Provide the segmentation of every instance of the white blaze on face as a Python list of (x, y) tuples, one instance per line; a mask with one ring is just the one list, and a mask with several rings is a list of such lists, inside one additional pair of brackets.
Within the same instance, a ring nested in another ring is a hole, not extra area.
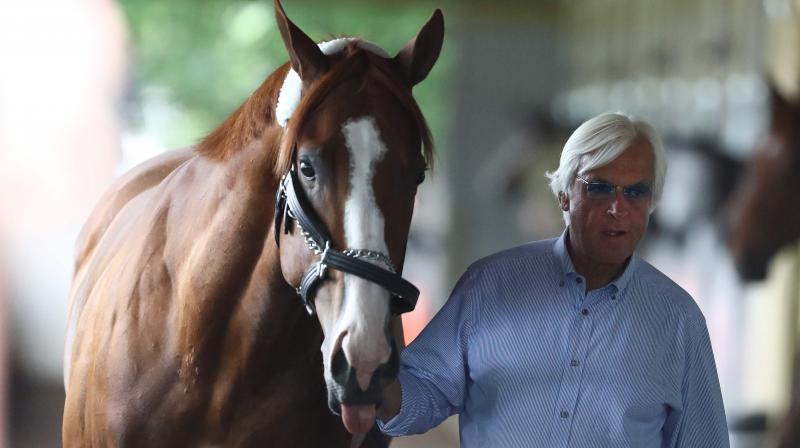
[[(371, 117), (363, 117), (345, 122), (342, 129), (350, 157), (350, 193), (345, 206), (345, 235), (348, 248), (373, 250), (388, 254), (384, 233), (384, 218), (377, 205), (372, 185), (375, 168), (386, 152), (386, 148), (380, 137), (375, 120)], [(348, 361), (356, 370), (358, 383), (364, 391), (368, 386), (372, 371), (389, 360), (390, 350), (385, 333), (385, 320), (388, 312), (389, 294), (383, 287), (351, 274), (345, 274), (343, 309), (339, 321), (335, 324), (336, 334), (347, 333), (342, 341), (342, 349)]]

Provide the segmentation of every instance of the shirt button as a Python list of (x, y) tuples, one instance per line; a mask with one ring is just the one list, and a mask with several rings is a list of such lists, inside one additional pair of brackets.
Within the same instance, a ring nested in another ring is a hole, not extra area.
[(611, 298), (611, 300), (616, 300), (616, 295), (612, 295)]
[(574, 359), (570, 361), (570, 366), (575, 367), (579, 366), (580, 364), (580, 362), (578, 360)]
[(562, 287), (563, 287), (565, 283), (563, 280), (559, 282), (559, 286)]
[(587, 309), (582, 309), (581, 312), (581, 314), (585, 316), (589, 314), (589, 310)]
[(562, 419), (566, 419), (569, 418), (569, 413), (566, 411), (561, 411), (560, 416)]
[(581, 279), (580, 277), (576, 279), (576, 283), (580, 283), (578, 284), (582, 283), (582, 277)]

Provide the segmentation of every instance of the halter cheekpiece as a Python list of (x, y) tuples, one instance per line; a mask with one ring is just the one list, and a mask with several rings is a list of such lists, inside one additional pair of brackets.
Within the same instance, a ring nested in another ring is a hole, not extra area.
[(274, 229), (276, 244), (279, 245), (282, 222), (284, 235), (289, 233), (291, 222), (295, 221), (305, 239), (308, 249), (320, 256), (320, 260), (310, 266), (303, 277), (297, 291), (301, 298), (307, 311), (312, 316), (315, 312), (314, 297), (321, 282), (325, 279), (328, 268), (355, 275), (385, 288), (391, 293), (390, 311), (396, 315), (414, 310), (419, 294), (419, 290), (399, 274), (387, 255), (380, 252), (364, 249), (347, 249), (340, 251), (332, 247), (331, 238), (322, 220), (318, 217), (299, 184), (293, 163), (288, 172), (282, 176), (276, 195)]

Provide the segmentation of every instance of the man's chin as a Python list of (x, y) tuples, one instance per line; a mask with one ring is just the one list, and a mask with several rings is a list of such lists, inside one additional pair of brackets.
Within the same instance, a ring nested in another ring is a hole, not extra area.
[(605, 264), (616, 264), (623, 263), (631, 256), (635, 249), (636, 245), (630, 238), (605, 238), (598, 246), (597, 259), (602, 261)]
[(627, 263), (633, 251), (625, 247), (606, 246), (604, 250), (598, 251), (600, 256), (595, 257), (595, 261), (599, 264), (611, 267), (620, 268)]

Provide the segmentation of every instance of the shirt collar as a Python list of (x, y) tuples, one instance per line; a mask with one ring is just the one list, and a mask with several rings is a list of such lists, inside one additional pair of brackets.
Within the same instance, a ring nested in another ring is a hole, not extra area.
[[(553, 248), (554, 254), (561, 272), (560, 273), (561, 281), (565, 281), (569, 275), (574, 276), (580, 275), (576, 271), (567, 249), (567, 241), (569, 228), (567, 227), (556, 241)], [(610, 287), (616, 288), (614, 292), (621, 296), (634, 274), (638, 266), (637, 257), (635, 253), (629, 258), (627, 265), (621, 275), (610, 282), (606, 287)]]
[(563, 280), (568, 274), (577, 274), (568, 252), (567, 248), (568, 228), (565, 229), (556, 241), (554, 245), (553, 251), (561, 271), (560, 273)]

